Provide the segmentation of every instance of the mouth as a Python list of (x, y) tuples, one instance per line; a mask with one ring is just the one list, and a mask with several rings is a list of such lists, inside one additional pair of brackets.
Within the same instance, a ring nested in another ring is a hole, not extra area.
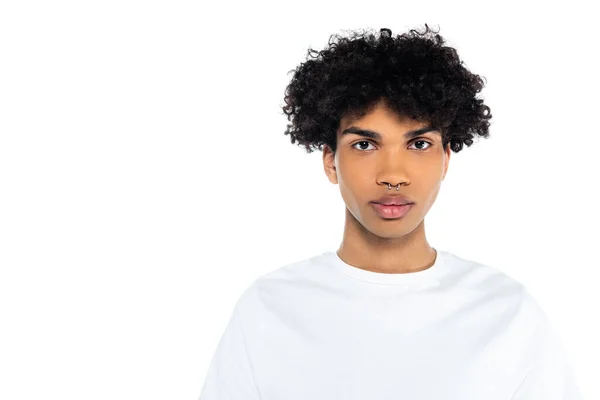
[(372, 205), (374, 209), (381, 218), (388, 219), (396, 219), (401, 218), (407, 214), (415, 203), (410, 203), (403, 205), (386, 205), (373, 202), (372, 201)]

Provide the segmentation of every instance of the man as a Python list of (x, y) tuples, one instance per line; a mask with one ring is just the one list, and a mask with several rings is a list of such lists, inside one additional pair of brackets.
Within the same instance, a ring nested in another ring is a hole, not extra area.
[(463, 67), (456, 51), (426, 27), (425, 33), (414, 31), (394, 37), (389, 29), (381, 29), (379, 36), (358, 34), (330, 43), (330, 47), (298, 67), (286, 93), (284, 111), (293, 122), (285, 132), (310, 152), (313, 147), (323, 150), (324, 171), (331, 183), (338, 184), (346, 207), (345, 230), (340, 248), (283, 267), (257, 278), (240, 297), (212, 360), (200, 398), (204, 400), (352, 400), (442, 400), (581, 400), (568, 358), (545, 313), (522, 284), (498, 270), (430, 246), (425, 235), (424, 218), (434, 202), (448, 169), (450, 154), (472, 144), (474, 136), (489, 137), (490, 108), (475, 96), (483, 87), (483, 80)]

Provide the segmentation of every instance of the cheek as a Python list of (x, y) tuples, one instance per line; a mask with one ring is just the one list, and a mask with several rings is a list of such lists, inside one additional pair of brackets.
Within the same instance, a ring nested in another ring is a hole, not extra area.
[[(371, 187), (376, 190), (375, 179), (375, 173), (371, 171), (366, 167), (346, 166), (340, 163), (340, 166), (337, 172), (339, 183), (347, 187), (357, 191), (360, 191)], [(357, 196), (360, 193), (356, 193)]]
[(436, 199), (440, 190), (441, 186), (441, 181), (437, 180), (432, 180), (424, 190), (423, 193), (423, 200), (425, 204), (430, 206)]
[(341, 196), (344, 202), (348, 208), (357, 210), (360, 202), (360, 198), (357, 190), (353, 189), (352, 187), (345, 184), (340, 184), (339, 188)]

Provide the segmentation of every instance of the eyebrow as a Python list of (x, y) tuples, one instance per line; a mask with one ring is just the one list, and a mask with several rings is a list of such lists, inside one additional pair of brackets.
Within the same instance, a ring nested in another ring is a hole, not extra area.
[[(381, 140), (382, 136), (378, 132), (366, 129), (362, 129), (352, 126), (342, 131), (341, 136), (349, 134), (354, 134), (373, 139)], [(433, 126), (430, 125), (423, 128), (418, 129), (409, 131), (404, 134), (405, 139), (411, 139), (419, 136), (425, 133), (432, 131), (437, 134), (441, 136), (441, 133)]]

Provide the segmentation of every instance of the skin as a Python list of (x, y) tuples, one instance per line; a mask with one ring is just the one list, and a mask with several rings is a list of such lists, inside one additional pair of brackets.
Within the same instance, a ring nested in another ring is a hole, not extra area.
[[(439, 131), (431, 131), (410, 139), (404, 138), (404, 132), (425, 127), (427, 123), (400, 116), (380, 102), (371, 111), (359, 118), (342, 117), (337, 132), (337, 149), (335, 154), (327, 145), (323, 149), (323, 162), (325, 172), (331, 183), (339, 184), (341, 194), (346, 206), (343, 238), (337, 254), (345, 263), (365, 270), (382, 273), (408, 273), (421, 271), (430, 268), (434, 263), (437, 255), (426, 239), (424, 218), (435, 201), (447, 172), (451, 151), (448, 143), (444, 149)], [(379, 216), (370, 203), (383, 195), (403, 194), (414, 203), (409, 213), (399, 219), (385, 219)], [(378, 132), (382, 138), (378, 140), (355, 134), (340, 135), (342, 131), (351, 126)], [(400, 191), (393, 187), (400, 182)], [(388, 182), (393, 186), (388, 190)]]

